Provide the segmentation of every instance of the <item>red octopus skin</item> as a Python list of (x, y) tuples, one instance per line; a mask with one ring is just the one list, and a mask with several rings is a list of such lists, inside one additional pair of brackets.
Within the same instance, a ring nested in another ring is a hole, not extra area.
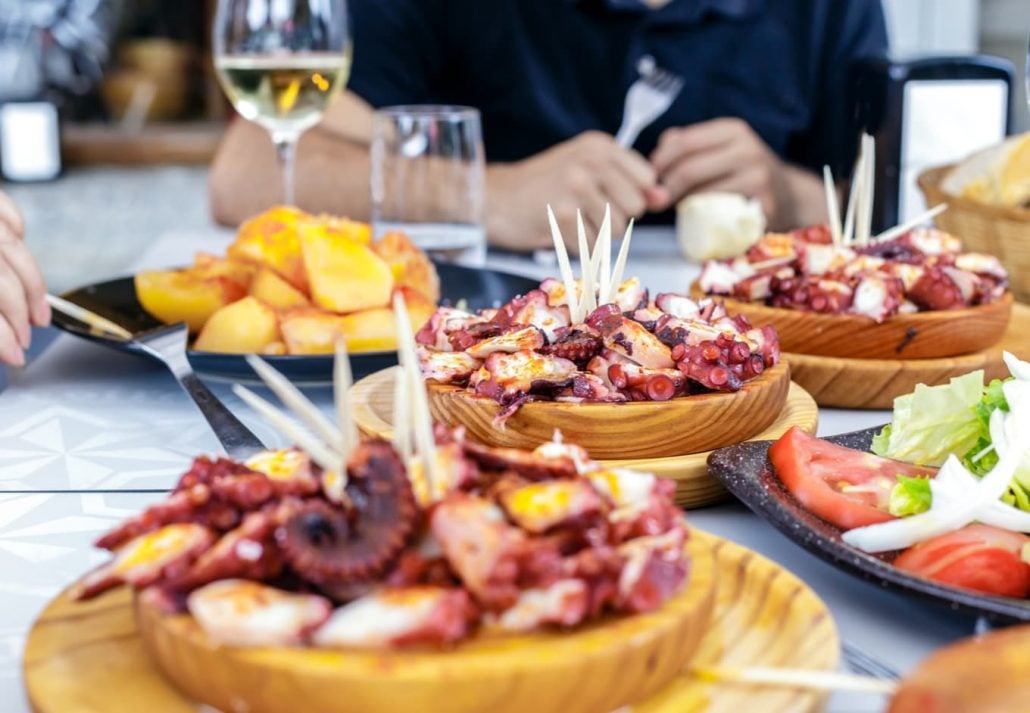
[(517, 397), (543, 389), (561, 388), (571, 383), (572, 378), (578, 371), (576, 364), (569, 360), (530, 351), (519, 351), (511, 354), (495, 352), (486, 359), (481, 369), (473, 374), (470, 380), (470, 385), (478, 394), (506, 403)]
[(222, 536), (211, 548), (203, 552), (181, 576), (169, 579), (167, 583), (170, 588), (187, 591), (220, 579), (235, 578), (262, 580), (277, 576), (281, 572), (283, 564), (274, 536), (275, 531), (290, 511), (297, 506), (294, 502), (286, 501), (246, 515), (238, 527)]
[(395, 638), (392, 643), (394, 646), (401, 647), (412, 645), (441, 645), (461, 640), (468, 635), (479, 614), (478, 608), (466, 590), (458, 588), (450, 588), (426, 619), (423, 626)]
[(428, 557), (420, 552), (410, 549), (403, 552), (392, 570), (387, 576), (385, 581), (388, 586), (400, 587), (413, 586), (429, 586), (452, 587), (457, 586), (461, 583), (452, 572), (446, 560), (442, 557)]
[(552, 458), (540, 456), (520, 449), (483, 446), (473, 441), (465, 440), (463, 444), (465, 455), (477, 463), (481, 469), (488, 471), (511, 471), (531, 481), (554, 479), (574, 478), (577, 474), (576, 465), (572, 458), (564, 455)]
[[(689, 569), (689, 562), (683, 548), (687, 531), (681, 526), (661, 534), (638, 538), (620, 545), (618, 552), (629, 561), (620, 574), (619, 589), (615, 605), (619, 610), (632, 613), (641, 613), (653, 611), (676, 592), (684, 583)], [(636, 566), (632, 566), (636, 559)]]
[[(174, 526), (184, 528), (189, 534), (179, 552), (163, 552), (164, 561), (155, 562), (149, 561), (135, 564), (124, 571), (118, 572), (120, 560), (118, 556), (87, 574), (76, 583), (72, 595), (75, 600), (87, 600), (124, 583), (130, 584), (137, 588), (144, 588), (156, 582), (175, 578), (188, 569), (195, 558), (212, 546), (216, 538), (215, 533), (200, 525), (188, 523), (173, 523)], [(128, 548), (133, 546), (133, 541), (129, 541), (122, 546)], [(144, 537), (154, 536), (152, 531), (139, 536)]]
[(909, 299), (923, 309), (936, 310), (945, 310), (961, 308), (966, 306), (966, 301), (959, 286), (943, 268), (938, 266), (934, 266), (926, 269), (923, 274), (908, 292)]
[(584, 330), (573, 328), (560, 333), (557, 340), (551, 344), (545, 345), (540, 349), (542, 353), (569, 360), (581, 365), (586, 363), (600, 352), (603, 346), (601, 338), (597, 335)]
[(607, 348), (622, 354), (641, 366), (654, 369), (671, 368), (673, 364), (668, 347), (655, 336), (638, 323), (620, 315), (617, 319), (613, 317), (599, 321), (598, 330), (602, 336), (604, 344)]
[(292, 495), (312, 495), (321, 488), (316, 477), (285, 480), (274, 480), (243, 465), (224, 459), (213, 461), (202, 457), (196, 459), (169, 498), (148, 508), (99, 538), (95, 543), (97, 547), (112, 550), (139, 535), (175, 522), (199, 522), (222, 532), (237, 526), (242, 512), (257, 508), (276, 498)]
[(94, 543), (96, 547), (113, 551), (119, 548), (131, 540), (143, 534), (154, 531), (167, 524), (190, 522), (194, 520), (198, 511), (211, 500), (211, 492), (207, 485), (197, 484), (187, 489), (179, 490), (163, 501), (150, 506), (142, 512), (123, 522), (97, 539)]
[(198, 484), (209, 484), (218, 479), (228, 476), (251, 472), (244, 464), (227, 458), (217, 458), (213, 460), (203, 455), (194, 459), (189, 470), (181, 477), (174, 491), (187, 490)]
[(399, 555), (414, 531), (418, 513), (414, 495), (403, 463), (390, 443), (376, 440), (362, 442), (352, 453), (348, 462), (348, 481), (345, 491), (350, 502), (360, 508), (359, 513), (350, 513), (331, 506), (326, 501), (310, 501), (301, 506), (276, 529), (276, 540), (288, 565), (305, 579), (317, 583), (350, 583), (368, 580), (386, 572)]
[(451, 567), (461, 578), (467, 588), (486, 609), (497, 611), (509, 607), (518, 597), (519, 565), (526, 547), (526, 534), (506, 522), (502, 511), (490, 501), (468, 494), (456, 493), (450, 495), (433, 510), (430, 521), (431, 533), (440, 544)]

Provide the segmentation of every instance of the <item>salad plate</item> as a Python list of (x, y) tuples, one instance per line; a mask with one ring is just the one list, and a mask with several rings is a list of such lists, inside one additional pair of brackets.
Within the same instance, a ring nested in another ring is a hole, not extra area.
[[(497, 271), (434, 262), (440, 278), (442, 301), (454, 303), (464, 298), (472, 308), (489, 308), (502, 303), (513, 295), (532, 289), (537, 283), (525, 277)], [(85, 286), (62, 293), (62, 297), (118, 324), (134, 333), (159, 327), (162, 323), (146, 311), (139, 302), (132, 276), (127, 276)], [(263, 355), (266, 360), (293, 381), (303, 383), (325, 383), (331, 380), (333, 355)], [(255, 380), (254, 373), (246, 363), (244, 355), (192, 350), (187, 352), (191, 365), (200, 374), (232, 380)], [(86, 325), (66, 315), (55, 313), (52, 320), (56, 327), (80, 337), (114, 349), (147, 357), (140, 347), (91, 331)], [(353, 353), (352, 362), (355, 375), (362, 376), (397, 364), (396, 351)]]
[[(880, 556), (869, 554), (841, 540), (841, 528), (834, 526), (805, 509), (787, 490), (769, 464), (769, 447), (773, 441), (755, 441), (715, 451), (708, 459), (708, 472), (728, 490), (757, 514), (804, 549), (847, 572), (889, 588), (921, 597), (954, 609), (1002, 623), (1030, 621), (1030, 600), (991, 596), (936, 583), (902, 571)], [(880, 429), (871, 428), (826, 438), (831, 443), (868, 452), (873, 438)]]
[[(115, 713), (133, 713), (142, 709), (172, 713), (193, 713), (197, 708), (165, 678), (151, 660), (133, 612), (132, 594), (122, 588), (90, 602), (73, 602), (68, 591), (55, 598), (34, 623), (25, 648), (24, 675), (29, 701), (38, 713), (91, 709)], [(694, 528), (690, 548), (709, 551), (715, 578), (714, 609), (710, 621), (697, 632), (702, 637), (693, 661), (699, 666), (760, 666), (832, 670), (839, 657), (839, 637), (829, 609), (807, 585), (784, 568), (746, 548)], [(809, 691), (792, 689), (759, 689), (726, 683), (705, 683), (686, 673), (632, 707), (636, 713), (695, 713), (757, 709), (770, 713), (813, 713), (823, 709), (825, 696)], [(598, 680), (592, 678), (588, 687), (596, 686)]]

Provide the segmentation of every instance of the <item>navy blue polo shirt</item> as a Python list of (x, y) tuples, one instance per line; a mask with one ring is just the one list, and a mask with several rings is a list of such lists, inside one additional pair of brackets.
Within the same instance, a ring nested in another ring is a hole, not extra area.
[(669, 111), (639, 137), (634, 148), (648, 156), (663, 129), (726, 116), (744, 118), (778, 155), (814, 170), (829, 162), (838, 172), (850, 165), (855, 144), (840, 131), (854, 111), (847, 97), (847, 71), (854, 59), (884, 54), (888, 45), (880, 0), (674, 0), (655, 10), (639, 0), (351, 0), (355, 58), (349, 88), (375, 107), (407, 103), (446, 103), (476, 106), (481, 111), (487, 160), (504, 162), (522, 159), (590, 129), (615, 134), (621, 122), (626, 91), (637, 76), (640, 57), (652, 55), (657, 66), (681, 74), (685, 87)]

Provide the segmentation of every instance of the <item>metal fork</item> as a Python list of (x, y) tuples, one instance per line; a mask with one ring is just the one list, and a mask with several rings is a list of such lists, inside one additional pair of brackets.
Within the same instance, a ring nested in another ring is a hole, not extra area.
[(193, 400), (228, 454), (241, 460), (265, 448), (261, 441), (225, 407), (223, 403), (208, 389), (194, 373), (186, 355), (188, 332), (186, 324), (181, 322), (135, 334), (129, 342), (138, 344), (147, 354), (165, 364), (175, 377), (180, 385)]
[[(615, 137), (618, 144), (626, 148), (631, 147), (641, 132), (669, 108), (682, 89), (683, 81), (681, 77), (665, 70), (654, 67), (653, 58), (644, 57), (638, 65), (641, 76), (631, 86), (626, 95), (622, 124)], [(533, 252), (533, 259), (537, 264), (551, 266), (557, 262), (553, 250), (538, 249)]]
[(680, 76), (653, 66), (653, 61), (641, 63), (641, 77), (631, 85), (626, 97), (622, 124), (615, 137), (618, 144), (625, 147), (631, 147), (642, 130), (667, 111), (682, 89), (684, 81)]
[(898, 681), (901, 677), (897, 670), (855, 645), (845, 640), (842, 644), (842, 651), (847, 665), (855, 672), (885, 680)]

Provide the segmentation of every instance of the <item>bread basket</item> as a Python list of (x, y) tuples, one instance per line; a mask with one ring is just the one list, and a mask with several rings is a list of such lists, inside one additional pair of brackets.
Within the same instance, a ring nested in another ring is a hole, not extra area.
[(918, 184), (925, 196), (928, 206), (946, 203), (949, 209), (934, 219), (938, 226), (960, 238), (967, 250), (992, 254), (1000, 258), (1009, 272), (1010, 284), (1013, 293), (1019, 301), (1030, 302), (1030, 209), (986, 204), (946, 193), (941, 187), (941, 182), (954, 166), (946, 165), (927, 170), (918, 177)]

